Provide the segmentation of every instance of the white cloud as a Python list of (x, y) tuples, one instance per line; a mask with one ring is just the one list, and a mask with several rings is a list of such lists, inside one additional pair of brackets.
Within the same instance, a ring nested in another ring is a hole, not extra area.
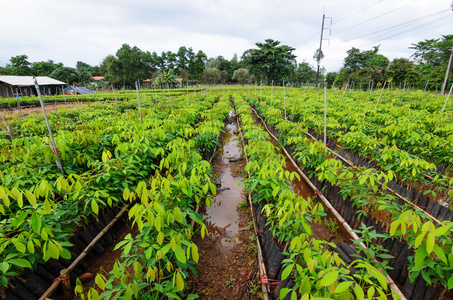
[[(221, 0), (216, 1), (200, 0), (189, 1), (175, 0), (171, 1), (107, 0), (90, 1), (24, 0), (2, 2), (2, 11), (11, 12), (2, 14), (3, 27), (0, 50), (0, 65), (5, 65), (13, 55), (27, 54), (30, 61), (53, 60), (74, 67), (78, 59), (93, 65), (99, 64), (106, 55), (115, 53), (124, 42), (150, 52), (175, 51), (181, 46), (193, 47), (194, 51), (202, 50), (210, 57), (221, 55), (229, 59), (236, 53), (240, 56), (244, 51), (267, 38), (278, 40), (295, 48), (298, 61), (306, 60), (314, 65), (313, 53), (319, 46), (319, 34), (323, 12), (333, 19), (333, 25), (328, 18), (325, 26), (331, 29), (331, 37), (325, 30), (325, 38), (331, 41), (323, 41), (323, 50), (326, 57), (321, 64), (329, 71), (336, 71), (341, 67), (346, 51), (354, 46), (362, 50), (370, 49), (374, 45), (381, 44), (380, 52), (391, 59), (402, 56), (409, 57), (413, 52), (407, 48), (412, 44), (428, 38), (438, 38), (442, 34), (453, 34), (453, 12), (449, 10), (450, 0), (391, 0), (371, 1), (348, 0), (300, 1), (292, 0), (281, 2), (267, 0), (231, 1)], [(395, 27), (386, 31), (381, 30), (407, 22), (406, 27)]]

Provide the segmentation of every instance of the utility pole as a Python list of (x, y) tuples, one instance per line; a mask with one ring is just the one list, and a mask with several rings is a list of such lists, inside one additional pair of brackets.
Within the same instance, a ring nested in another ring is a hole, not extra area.
[(453, 45), (452, 48), (450, 51), (450, 56), (446, 72), (446, 74), (442, 87), (441, 94), (444, 95), (445, 95), (447, 88), (448, 82), (450, 75), (452, 67), (453, 55)]
[[(318, 87), (319, 77), (320, 68), (320, 64), (322, 52), (322, 45), (324, 28), (325, 20), (326, 19), (325, 14), (323, 14), (322, 24), (321, 33), (319, 50), (317, 60), (317, 71), (315, 87)], [(330, 17), (326, 17), (328, 18), (332, 19)], [(326, 29), (328, 29), (327, 27)]]
[(320, 45), (318, 54), (317, 63), (317, 70), (316, 83), (316, 87), (318, 87), (319, 75), (320, 65), (322, 46), (323, 34), (324, 28), (325, 14), (323, 14), (322, 25), (320, 41)]

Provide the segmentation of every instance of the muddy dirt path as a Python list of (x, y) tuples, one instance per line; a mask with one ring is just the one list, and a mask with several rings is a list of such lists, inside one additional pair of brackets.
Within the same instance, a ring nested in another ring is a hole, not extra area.
[(199, 236), (194, 240), (199, 248), (200, 258), (197, 268), (197, 275), (190, 278), (188, 284), (190, 293), (199, 295), (201, 299), (261, 299), (261, 288), (258, 283), (257, 247), (251, 222), (250, 209), (246, 204), (246, 197), (239, 183), (243, 180), (244, 161), (229, 162), (229, 158), (238, 158), (243, 156), (234, 116), (231, 112), (221, 140), (221, 145), (212, 162), (214, 174), (219, 179), (218, 192), (209, 208), (205, 207), (201, 212), (209, 232), (209, 236), (203, 239)]

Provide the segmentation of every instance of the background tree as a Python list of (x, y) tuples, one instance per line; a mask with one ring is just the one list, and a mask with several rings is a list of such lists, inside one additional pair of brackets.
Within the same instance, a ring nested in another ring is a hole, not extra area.
[(346, 83), (348, 81), (353, 82), (357, 85), (366, 82), (368, 83), (372, 81), (377, 82), (381, 82), (387, 79), (387, 68), (389, 64), (389, 59), (383, 55), (378, 54), (379, 46), (374, 46), (372, 50), (360, 51), (360, 49), (354, 47), (347, 51), (347, 55), (344, 60), (344, 64), (337, 76), (335, 80), (340, 84)]
[(55, 63), (51, 60), (47, 60), (49, 61), (33, 62), (33, 63), (31, 67), (31, 73), (36, 76), (50, 76), (50, 75), (55, 69), (59, 67), (63, 67), (63, 63)]
[(420, 80), (420, 72), (416, 68), (415, 63), (406, 58), (395, 58), (390, 64), (388, 70), (388, 76), (393, 79), (394, 84), (399, 84), (404, 88), (404, 81), (406, 81), (406, 87), (412, 84), (418, 85)]
[[(416, 50), (412, 56), (418, 64), (417, 63), (416, 69), (420, 72), (423, 79), (423, 85), (429, 80), (428, 88), (433, 89), (440, 88), (443, 82), (447, 66), (451, 48), (453, 44), (453, 33), (448, 35), (443, 35), (442, 38), (436, 39), (427, 39), (412, 45), (409, 49)], [(449, 82), (452, 81), (451, 77)]]
[(10, 69), (6, 67), (1, 67), (0, 65), (0, 75), (11, 75), (10, 71), (11, 71)]
[(11, 75), (22, 76), (28, 76), (33, 75), (31, 72), (31, 64), (28, 60), (28, 56), (26, 55), (16, 55), (18, 56), (11, 57), (10, 60), (10, 64), (7, 64), (7, 66), (5, 66), (11, 70), (9, 71)]
[(205, 70), (204, 68), (202, 79), (205, 83), (212, 84), (217, 84), (221, 82), (221, 75), (220, 71), (216, 68), (206, 68)]
[(123, 44), (121, 48), (116, 52), (116, 56), (107, 56), (104, 60), (100, 68), (103, 72), (104, 77), (110, 82), (116, 84), (122, 84), (124, 88), (125, 86), (134, 87), (136, 80), (142, 80), (151, 78), (152, 72), (156, 70), (156, 64), (155, 57), (148, 51), (144, 52), (135, 46), (131, 47), (127, 44)]
[(188, 78), (189, 76), (189, 70), (188, 72), (189, 66), (189, 61), (190, 57), (193, 57), (193, 52), (192, 48), (187, 49), (185, 46), (181, 46), (176, 54), (176, 61), (177, 59), (175, 74), (182, 77), (183, 78)]
[(316, 71), (308, 62), (304, 61), (300, 63), (294, 73), (294, 80), (301, 83), (306, 82), (314, 82), (316, 79)]
[(244, 84), (248, 82), (249, 78), (249, 72), (248, 70), (243, 68), (238, 68), (240, 69), (235, 70), (233, 74), (232, 79), (240, 84)]
[(203, 51), (199, 50), (193, 59), (189, 61), (189, 73), (191, 74), (191, 78), (194, 79), (201, 79), (203, 76), (207, 60), (207, 56)]
[(332, 87), (335, 81), (337, 74), (336, 72), (329, 72), (328, 74), (327, 72), (326, 78), (327, 84), (329, 88)]
[(73, 68), (62, 66), (64, 67), (57, 67), (49, 76), (49, 77), (65, 82), (69, 83), (71, 85), (76, 82), (76, 83), (79, 82), (79, 75), (77, 71)]
[(259, 49), (252, 49), (245, 51), (242, 57), (244, 62), (248, 67), (251, 73), (263, 79), (272, 80), (280, 80), (289, 76), (295, 68), (293, 63), (296, 57), (292, 52), (296, 49), (286, 45), (279, 46), (280, 41), (275, 41), (272, 39), (266, 39), (264, 43), (256, 43)]
[(229, 65), (228, 73), (228, 77), (232, 79), (234, 72), (240, 68), (241, 68), (241, 65), (238, 58), (237, 54), (234, 54), (232, 59), (230, 60)]

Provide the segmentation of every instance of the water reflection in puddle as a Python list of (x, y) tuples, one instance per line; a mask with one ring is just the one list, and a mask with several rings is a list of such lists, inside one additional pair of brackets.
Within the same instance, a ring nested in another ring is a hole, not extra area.
[(225, 126), (225, 132), (222, 136), (220, 149), (219, 149), (213, 162), (214, 173), (218, 178), (221, 183), (220, 189), (229, 188), (229, 189), (218, 192), (212, 202), (210, 207), (205, 210), (204, 220), (208, 228), (210, 238), (218, 242), (223, 246), (229, 248), (233, 247), (239, 240), (235, 237), (239, 231), (239, 215), (237, 211), (237, 205), (245, 199), (241, 186), (237, 184), (243, 180), (242, 174), (237, 171), (239, 162), (229, 162), (229, 158), (238, 158), (242, 156), (242, 150), (240, 146), (240, 138), (236, 133), (237, 128), (235, 122), (233, 121)]

